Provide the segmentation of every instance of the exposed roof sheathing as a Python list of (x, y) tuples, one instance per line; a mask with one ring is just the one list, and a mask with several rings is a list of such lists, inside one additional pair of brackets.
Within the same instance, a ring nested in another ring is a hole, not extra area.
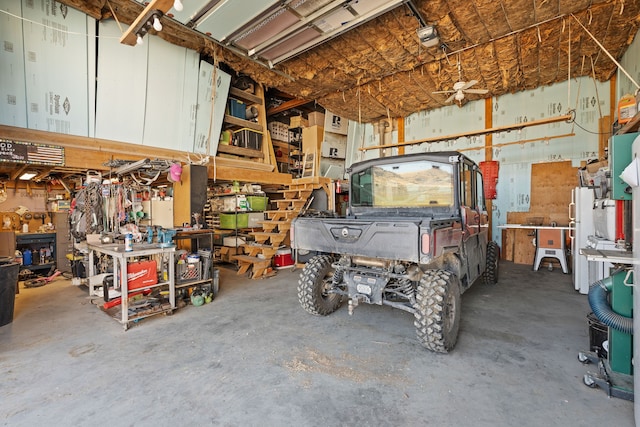
[[(157, 35), (171, 42), (191, 48), (213, 56), (264, 84), (303, 99), (314, 100), (327, 109), (346, 118), (368, 122), (384, 117), (404, 117), (420, 110), (440, 108), (448, 96), (431, 92), (451, 89), (458, 78), (458, 58), (460, 62), (463, 81), (478, 80), (476, 87), (490, 90), (486, 95), (467, 94), (465, 101), (516, 92), (567, 80), (570, 73), (571, 77), (591, 75), (604, 82), (615, 74), (617, 67), (580, 26), (579, 20), (618, 61), (636, 36), (640, 22), (640, 1), (618, 0), (413, 0), (416, 7), (428, 23), (435, 25), (446, 48), (436, 47), (426, 48), (420, 44), (416, 31), (420, 24), (407, 6), (402, 5), (350, 31), (298, 56), (278, 64), (272, 70), (225, 49), (177, 23), (164, 19), (165, 29)], [(98, 19), (111, 18), (110, 4), (119, 20), (125, 23), (133, 22), (143, 7), (132, 0), (64, 0), (66, 4), (91, 13)]]

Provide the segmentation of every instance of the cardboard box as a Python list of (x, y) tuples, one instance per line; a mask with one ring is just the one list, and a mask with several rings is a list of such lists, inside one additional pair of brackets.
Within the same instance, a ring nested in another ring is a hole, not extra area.
[(301, 116), (294, 116), (290, 117), (290, 128), (308, 127), (309, 123), (307, 119), (306, 119)]
[(225, 237), (223, 240), (223, 246), (229, 247), (233, 247), (242, 246), (240, 245), (246, 244), (246, 240), (244, 238), (240, 237), (232, 236), (228, 236), (230, 237)]
[[(216, 200), (222, 200), (221, 210), (227, 212), (246, 211), (248, 205), (247, 200), (245, 195), (236, 194), (228, 196), (224, 196), (217, 198), (213, 198)], [(216, 201), (216, 206), (220, 206), (220, 201)]]
[(345, 137), (335, 138), (331, 138), (327, 136), (322, 144), (322, 150), (321, 152), (323, 157), (338, 159), (346, 159), (346, 147), (347, 145)]
[(596, 173), (599, 169), (604, 167), (608, 167), (608, 160), (602, 160), (604, 161), (600, 161), (588, 164), (586, 166), (587, 171), (591, 174), (592, 174)]
[(325, 114), (320, 112), (312, 112), (308, 114), (308, 126), (324, 126), (325, 120)]
[(265, 220), (264, 213), (262, 212), (252, 212), (248, 213), (248, 227), (251, 228), (262, 228), (262, 224), (261, 222)]
[(339, 116), (333, 114), (326, 110), (325, 116), (324, 127), (327, 132), (337, 133), (340, 134), (347, 135), (348, 125), (348, 120)]
[(313, 127), (304, 128), (302, 132), (302, 149), (303, 153), (311, 152), (312, 153), (320, 153), (320, 150), (324, 136), (324, 128), (320, 126), (311, 126)]
[(127, 266), (127, 278), (128, 290), (136, 289), (154, 285), (158, 283), (157, 272), (157, 266), (156, 261), (150, 260), (152, 261), (144, 261), (133, 263), (129, 263)]

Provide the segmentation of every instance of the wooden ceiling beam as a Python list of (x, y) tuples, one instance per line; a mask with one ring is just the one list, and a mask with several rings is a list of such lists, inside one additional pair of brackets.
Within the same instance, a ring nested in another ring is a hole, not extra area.
[(138, 16), (120, 38), (120, 43), (132, 46), (136, 46), (137, 37), (136, 33), (148, 18), (154, 10), (159, 10), (165, 15), (171, 8), (173, 6), (174, 0), (152, 0)]
[(311, 101), (299, 99), (293, 99), (282, 103), (278, 107), (269, 108), (267, 111), (267, 116), (275, 115), (284, 111), (304, 105), (309, 103)]
[[(65, 148), (65, 168), (83, 170), (109, 171), (109, 167), (104, 165), (115, 158), (123, 160), (139, 160), (146, 157), (176, 161), (184, 161), (190, 153), (168, 149), (87, 137), (64, 134), (0, 125), (0, 138), (4, 139), (61, 146)], [(210, 178), (220, 180), (235, 180), (265, 184), (285, 185), (291, 182), (291, 175), (276, 172), (273, 165), (249, 161), (245, 161), (221, 157), (217, 157), (207, 164), (209, 171)], [(19, 170), (11, 175), (12, 182), (26, 169), (34, 165), (22, 165)]]

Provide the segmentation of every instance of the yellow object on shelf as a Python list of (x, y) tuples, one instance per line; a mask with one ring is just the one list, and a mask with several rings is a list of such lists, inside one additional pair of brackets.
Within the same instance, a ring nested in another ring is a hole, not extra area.
[(636, 115), (637, 111), (637, 106), (636, 101), (634, 96), (630, 94), (624, 94), (618, 103), (618, 124), (624, 124), (628, 122)]

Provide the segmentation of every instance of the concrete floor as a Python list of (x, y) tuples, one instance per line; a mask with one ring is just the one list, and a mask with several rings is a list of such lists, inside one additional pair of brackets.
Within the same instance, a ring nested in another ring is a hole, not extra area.
[(582, 377), (591, 367), (577, 361), (578, 351), (588, 349), (587, 299), (573, 290), (570, 277), (559, 270), (531, 272), (531, 267), (502, 262), (500, 282), (491, 288), (478, 283), (463, 295), (463, 313), (458, 344), (450, 355), (433, 354), (417, 344), (411, 314), (386, 307), (361, 305), (350, 318), (345, 305), (329, 317), (316, 317), (306, 314), (297, 302), (296, 285), (299, 271), (280, 270), (275, 278), (251, 281), (222, 266), (219, 298), (201, 307), (188, 306), (171, 316), (155, 316), (140, 322), (127, 331), (88, 301), (86, 289), (61, 280), (39, 288), (23, 289), (17, 297), (14, 322), (0, 329), (0, 424), (11, 426), (162, 426), (167, 425), (290, 426), (360, 425), (371, 426), (633, 426), (633, 404), (582, 385)]

